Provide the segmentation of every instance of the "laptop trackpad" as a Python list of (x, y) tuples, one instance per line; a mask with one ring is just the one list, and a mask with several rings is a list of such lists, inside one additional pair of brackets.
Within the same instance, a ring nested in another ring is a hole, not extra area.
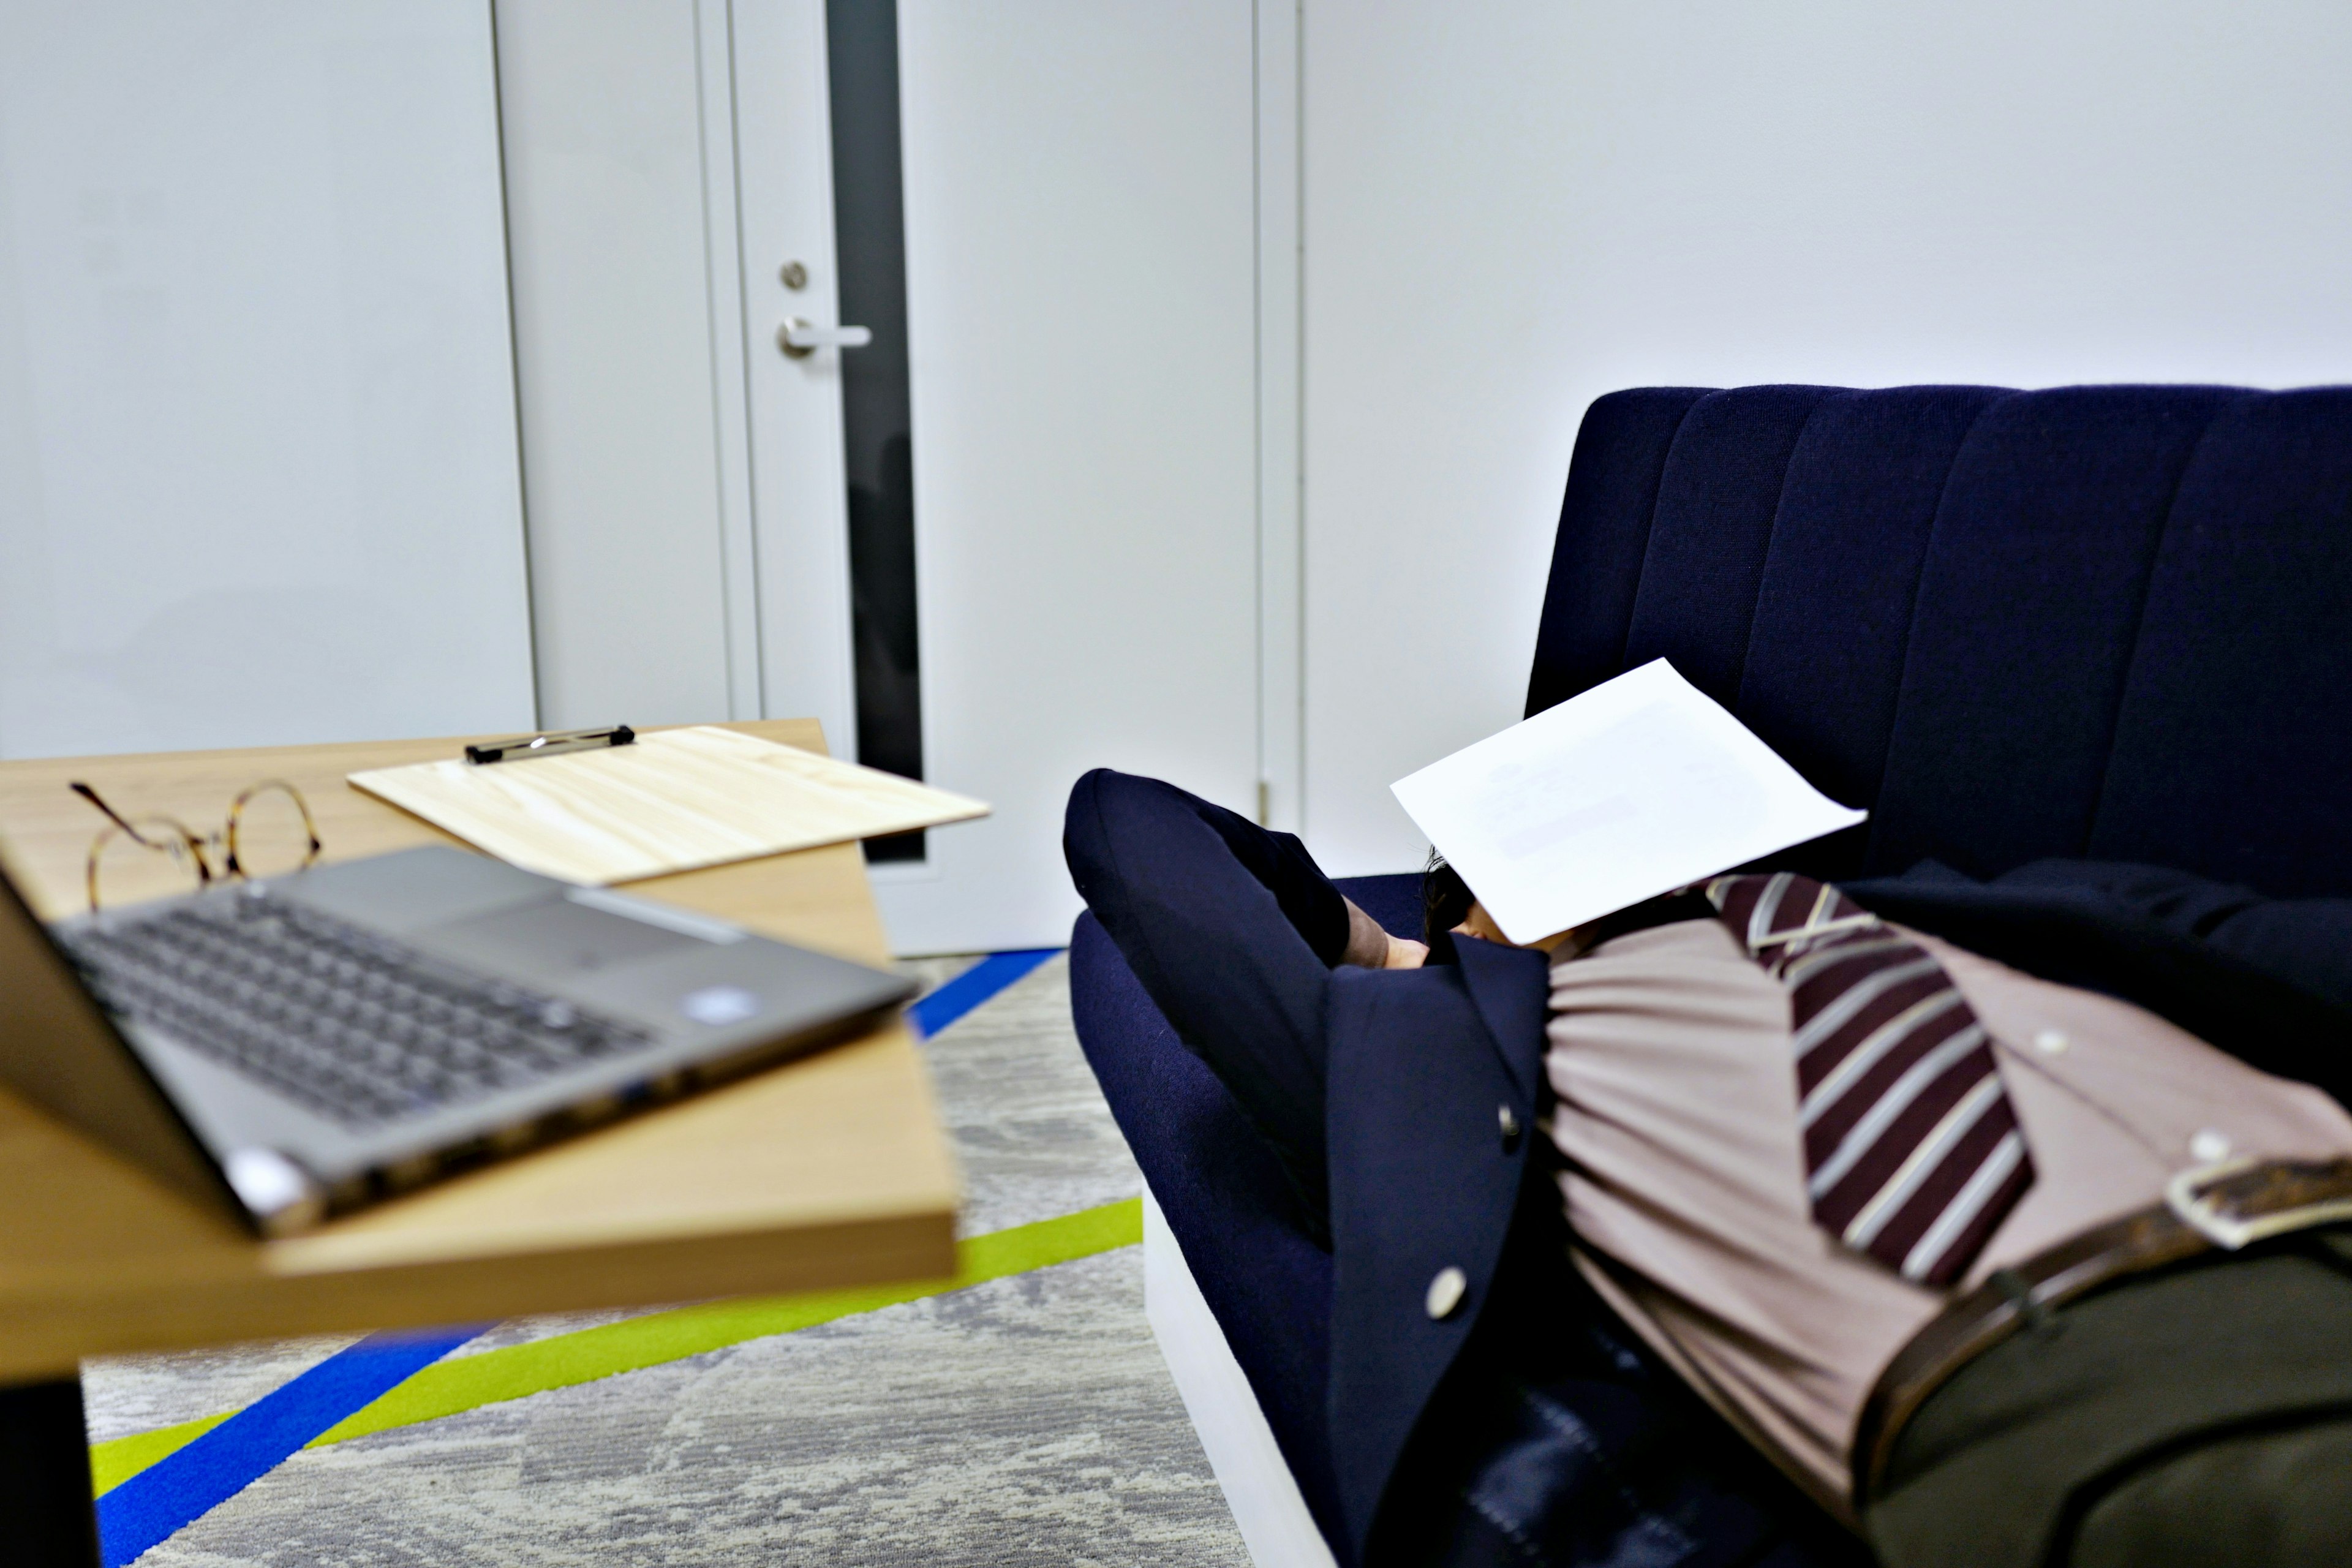
[(628, 918), (563, 899), (555, 899), (518, 909), (513, 908), (436, 925), (415, 933), (411, 940), (480, 969), (555, 980), (576, 977), (682, 950), (709, 945), (701, 938), (647, 921)]

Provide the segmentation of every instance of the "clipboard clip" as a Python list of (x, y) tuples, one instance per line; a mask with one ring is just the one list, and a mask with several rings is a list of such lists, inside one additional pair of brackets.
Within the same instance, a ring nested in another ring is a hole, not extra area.
[(630, 726), (623, 724), (611, 727), (551, 732), (467, 745), (463, 749), (466, 762), (478, 765), (530, 759), (575, 752), (625, 746), (634, 743), (637, 736)]

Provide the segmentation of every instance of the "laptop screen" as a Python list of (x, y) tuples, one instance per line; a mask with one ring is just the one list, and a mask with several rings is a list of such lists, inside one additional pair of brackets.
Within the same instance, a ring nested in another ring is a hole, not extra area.
[(0, 865), (0, 1082), (201, 1205), (245, 1215), (217, 1166), (147, 1069), (111, 1026)]

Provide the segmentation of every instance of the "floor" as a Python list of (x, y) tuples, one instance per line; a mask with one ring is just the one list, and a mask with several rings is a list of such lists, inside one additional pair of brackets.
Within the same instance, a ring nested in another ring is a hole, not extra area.
[[(1045, 1254), (1068, 1258), (966, 1288), (801, 1327), (307, 1448), (139, 1559), (153, 1568), (247, 1564), (455, 1565), (854, 1564), (1247, 1564), (1247, 1557), (1143, 1319), (1139, 1248), (1081, 1240)], [(1141, 1184), (1071, 1034), (1066, 963), (1055, 957), (962, 1017), (924, 1046), (968, 1185), (962, 1234), (979, 1237), (1076, 1214), (1125, 1215)], [(95, 1444), (211, 1416), (258, 1398), (348, 1342), (314, 1340), (198, 1354), (112, 1359), (84, 1369)], [(543, 1342), (551, 1352), (623, 1313), (501, 1323), (453, 1353), (449, 1361)], [(928, 984), (948, 979), (963, 965), (950, 959), (917, 966)]]

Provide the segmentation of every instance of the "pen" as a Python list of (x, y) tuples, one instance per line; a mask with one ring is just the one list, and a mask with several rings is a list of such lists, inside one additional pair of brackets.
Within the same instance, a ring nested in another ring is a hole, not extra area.
[(559, 754), (565, 752), (625, 746), (635, 742), (636, 733), (626, 723), (607, 728), (582, 730), (519, 737), (465, 746), (465, 759), (477, 765)]

